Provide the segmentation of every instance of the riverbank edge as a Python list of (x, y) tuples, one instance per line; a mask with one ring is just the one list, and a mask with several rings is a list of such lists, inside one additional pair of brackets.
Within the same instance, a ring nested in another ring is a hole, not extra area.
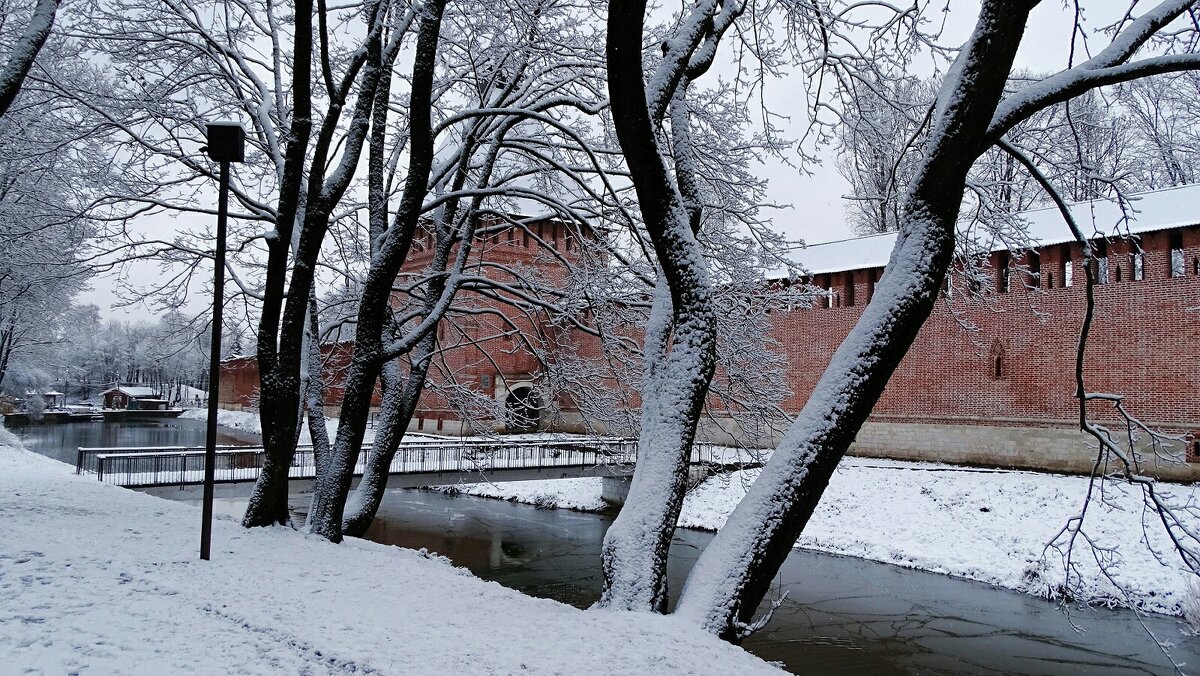
[[(50, 673), (96, 670), (110, 672), (340, 673), (350, 671), (397, 673), (463, 673), (484, 670), (494, 673), (782, 673), (775, 666), (673, 618), (644, 613), (586, 612), (554, 601), (537, 599), (480, 579), (436, 555), (351, 538), (338, 546), (287, 528), (244, 529), (232, 519), (215, 519), (213, 561), (200, 562), (195, 551), (196, 509), (183, 504), (76, 477), (71, 466), (23, 449), (0, 433), (0, 578), (11, 581), (0, 589), (0, 650), (11, 663)], [(392, 645), (396, 626), (405, 626), (403, 643)], [(560, 639), (547, 645), (547, 634)]]
[[(1084, 577), (1067, 588), (1043, 546), (1079, 506), (1074, 501), (1086, 493), (1082, 487), (1086, 477), (1016, 470), (985, 470), (932, 463), (846, 458), (796, 548), (822, 553), (853, 557), (968, 580), (1057, 602), (1133, 610), (1186, 618), (1200, 631), (1200, 590), (1190, 573), (1164, 565), (1134, 540), (1124, 543), (1130, 556), (1118, 574), (1126, 588), (1112, 586), (1104, 573), (1084, 561)], [(530, 505), (543, 509), (560, 509), (613, 515), (615, 509), (600, 499), (600, 479), (565, 479), (561, 480), (430, 486), (426, 488)], [(686, 496), (678, 527), (716, 533), (756, 475), (756, 469), (709, 477)], [(1091, 509), (1102, 513), (1090, 522), (1100, 529), (1100, 539), (1114, 541), (1147, 528), (1107, 504)], [(257, 429), (257, 414), (222, 410), (217, 421), (223, 426), (253, 433)], [(847, 487), (846, 467), (881, 471), (885, 478)], [(819, 534), (822, 516), (853, 522), (842, 533), (830, 524)], [(1113, 516), (1123, 517), (1127, 533), (1104, 532)], [(902, 480), (921, 473), (938, 476), (928, 484)], [(880, 519), (907, 523), (907, 528), (898, 530), (879, 526)], [(1167, 562), (1179, 558), (1159, 541), (1158, 553)], [(1195, 486), (1162, 483), (1167, 490), (1192, 492)], [(884, 517), (875, 517), (871, 510), (891, 497)], [(939, 513), (943, 521), (921, 528), (931, 513)], [(1200, 516), (1191, 513), (1196, 522), (1188, 525), (1200, 532)], [(946, 533), (941, 542), (928, 534)], [(1148, 534), (1154, 535), (1156, 524), (1150, 522)], [(327, 425), (336, 426), (336, 419), (327, 419)], [(990, 512), (994, 518), (980, 518)]]
[[(857, 550), (817, 540), (804, 543), (804, 537), (793, 548), (830, 555), (852, 557), (988, 585), (997, 589), (1026, 594), (1054, 603), (1070, 603), (1095, 608), (1117, 608), (1185, 618), (1196, 633), (1200, 636), (1200, 587), (1185, 584), (1163, 596), (1155, 589), (1137, 588), (1133, 594), (1122, 595), (1105, 588), (1102, 576), (1092, 581), (1090, 593), (1072, 598), (1065, 597), (1062, 589), (1045, 569), (1028, 560), (1019, 575), (1005, 576), (1003, 572), (981, 568), (973, 574), (956, 570), (945, 563), (907, 559), (894, 549), (862, 542)], [(521, 482), (425, 487), (431, 490), (445, 492), (460, 492), (471, 496), (532, 505), (540, 509), (556, 509), (613, 515), (618, 510), (599, 499), (599, 479), (574, 479), (557, 481), (593, 482), (597, 504), (580, 506), (574, 503), (561, 508), (555, 502), (555, 491), (550, 482)], [(702, 495), (705, 488), (712, 489), (714, 484), (748, 484), (750, 480), (715, 475), (687, 495), (678, 528), (715, 534), (732, 510), (723, 508)], [(1074, 480), (1079, 477), (1014, 471), (1014, 475)], [(580, 502), (578, 486), (572, 499), (576, 503)], [(734, 477), (746, 472), (734, 472)]]

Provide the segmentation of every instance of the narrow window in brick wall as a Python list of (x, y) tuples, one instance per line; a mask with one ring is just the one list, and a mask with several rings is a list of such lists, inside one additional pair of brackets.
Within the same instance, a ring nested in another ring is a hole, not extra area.
[(866, 302), (870, 303), (873, 297), (876, 281), (876, 270), (867, 270), (867, 277)]
[(1003, 376), (1003, 354), (995, 354), (992, 359), (992, 380), (1000, 380)]
[(1103, 284), (1108, 283), (1109, 279), (1108, 245), (1106, 240), (1100, 239), (1093, 243), (1093, 250), (1094, 262), (1093, 271), (1097, 284)]
[(1029, 286), (1033, 288), (1040, 288), (1041, 284), (1041, 265), (1040, 254), (1036, 251), (1030, 251), (1027, 256), (1029, 273)]
[(1114, 280), (1118, 283), (1122, 282), (1122, 269), (1118, 264), (1114, 269)]
[(1200, 275), (1200, 258), (1193, 258), (1193, 275)]
[(1169, 277), (1180, 277), (1184, 275), (1185, 261), (1182, 240), (1182, 233), (1179, 231), (1171, 231), (1169, 235), (1170, 267), (1169, 272)]
[(486, 389), (490, 388), (492, 384), (492, 379), (490, 375), (482, 375), (480, 379), (480, 384), (481, 388)]
[(1186, 454), (1185, 461), (1192, 463), (1200, 462), (1200, 431), (1196, 432), (1192, 432), (1187, 438)]
[(845, 305), (847, 307), (853, 307), (855, 304), (854, 272), (844, 272), (844, 292), (843, 296)]
[(1069, 260), (1064, 263), (1062, 275), (1062, 283), (1063, 287), (1071, 287), (1073, 284), (1073, 263)]
[(523, 248), (529, 248), (530, 244), (530, 234), (527, 229), (523, 229)]
[(418, 417), (418, 424), (417, 429), (419, 430), (423, 430), (424, 428), (425, 419), (422, 417)]
[(1063, 288), (1072, 286), (1072, 266), (1070, 245), (1065, 244), (1060, 247), (1059, 274), (1060, 283)]
[(1142, 281), (1144, 278), (1144, 254), (1139, 251), (1130, 254), (1130, 261), (1131, 277), (1132, 281)]
[(514, 235), (515, 229), (510, 226), (507, 230), (507, 242), (512, 243), (514, 240)]
[(437, 423), (436, 427), (437, 431), (442, 431), (443, 429), (444, 424), (444, 420), (441, 416), (437, 418)]
[(996, 288), (998, 292), (1003, 293), (1009, 292), (1011, 287), (1010, 266), (1010, 254), (1006, 251), (997, 253), (997, 284)]

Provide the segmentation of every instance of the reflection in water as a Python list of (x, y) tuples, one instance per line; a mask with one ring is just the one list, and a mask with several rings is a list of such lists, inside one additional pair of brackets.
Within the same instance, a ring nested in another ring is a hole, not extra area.
[[(29, 449), (72, 465), (76, 464), (76, 455), (78, 447), (143, 447), (166, 446), (204, 446), (206, 422), (201, 420), (176, 419), (167, 419), (94, 422), (88, 421), (24, 426), (11, 429)], [(259, 442), (257, 436), (219, 428), (216, 444), (221, 445), (251, 445)]]
[[(744, 646), (764, 659), (778, 661), (794, 672), (874, 674), (903, 673), (941, 674), (978, 673), (1076, 674), (1167, 673), (1174, 671), (1131, 611), (1074, 610), (1069, 618), (1048, 602), (981, 584), (874, 562), (797, 550), (788, 558), (772, 589), (772, 598), (789, 593), (766, 629), (747, 639)], [(485, 578), (532, 595), (553, 598), (582, 608), (591, 605), (600, 595), (600, 545), (610, 517), (559, 510), (537, 510), (528, 506), (476, 498), (410, 491), (390, 491), (367, 539), (437, 552)], [(673, 541), (668, 573), (673, 601), (694, 561), (711, 536), (696, 531), (679, 531)], [(1180, 633), (1182, 625), (1175, 618), (1147, 617), (1146, 624), (1158, 637), (1176, 642), (1174, 659), (1194, 663), (1200, 660), (1200, 647)], [(1071, 621), (1085, 630), (1076, 633)]]

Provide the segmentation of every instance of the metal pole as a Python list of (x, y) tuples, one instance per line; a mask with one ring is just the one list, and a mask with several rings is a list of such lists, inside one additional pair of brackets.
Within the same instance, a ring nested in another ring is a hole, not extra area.
[(229, 181), (229, 162), (221, 160), (216, 249), (214, 259), (214, 297), (210, 355), (208, 405), (204, 473), (204, 478), (200, 556), (201, 560), (209, 560), (211, 539), (216, 455), (216, 435), (219, 388), (224, 278)]

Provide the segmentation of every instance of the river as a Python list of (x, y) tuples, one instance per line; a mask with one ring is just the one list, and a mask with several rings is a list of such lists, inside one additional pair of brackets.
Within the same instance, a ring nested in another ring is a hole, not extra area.
[[(1052, 603), (1021, 594), (955, 578), (858, 559), (794, 549), (773, 585), (772, 595), (789, 594), (767, 627), (745, 641), (744, 647), (765, 659), (778, 661), (791, 671), (827, 674), (902, 674), (979, 673), (1079, 674), (1172, 673), (1172, 667), (1147, 632), (1175, 644), (1171, 654), (1176, 661), (1200, 665), (1200, 641), (1183, 637), (1179, 620), (1159, 615), (1140, 618), (1132, 612), (1072, 608), (1069, 616)], [(430, 491), (390, 490), (367, 538), (382, 543), (432, 550), (484, 578), (527, 593), (586, 608), (599, 596), (599, 547), (611, 516), (539, 508), (513, 503)], [(117, 431), (95, 430), (109, 423), (77, 423), (20, 430), (27, 447), (73, 464), (77, 445), (113, 445), (160, 444), (199, 445), (203, 439), (203, 424), (191, 420), (159, 423), (121, 423)], [(695, 558), (711, 537), (708, 533), (680, 530), (673, 540), (668, 574), (672, 590), (677, 592)], [(219, 500), (218, 510), (239, 516), (245, 500)], [(303, 509), (304, 496), (294, 496), (293, 503)], [(230, 435), (225, 441), (245, 441), (240, 435)]]

